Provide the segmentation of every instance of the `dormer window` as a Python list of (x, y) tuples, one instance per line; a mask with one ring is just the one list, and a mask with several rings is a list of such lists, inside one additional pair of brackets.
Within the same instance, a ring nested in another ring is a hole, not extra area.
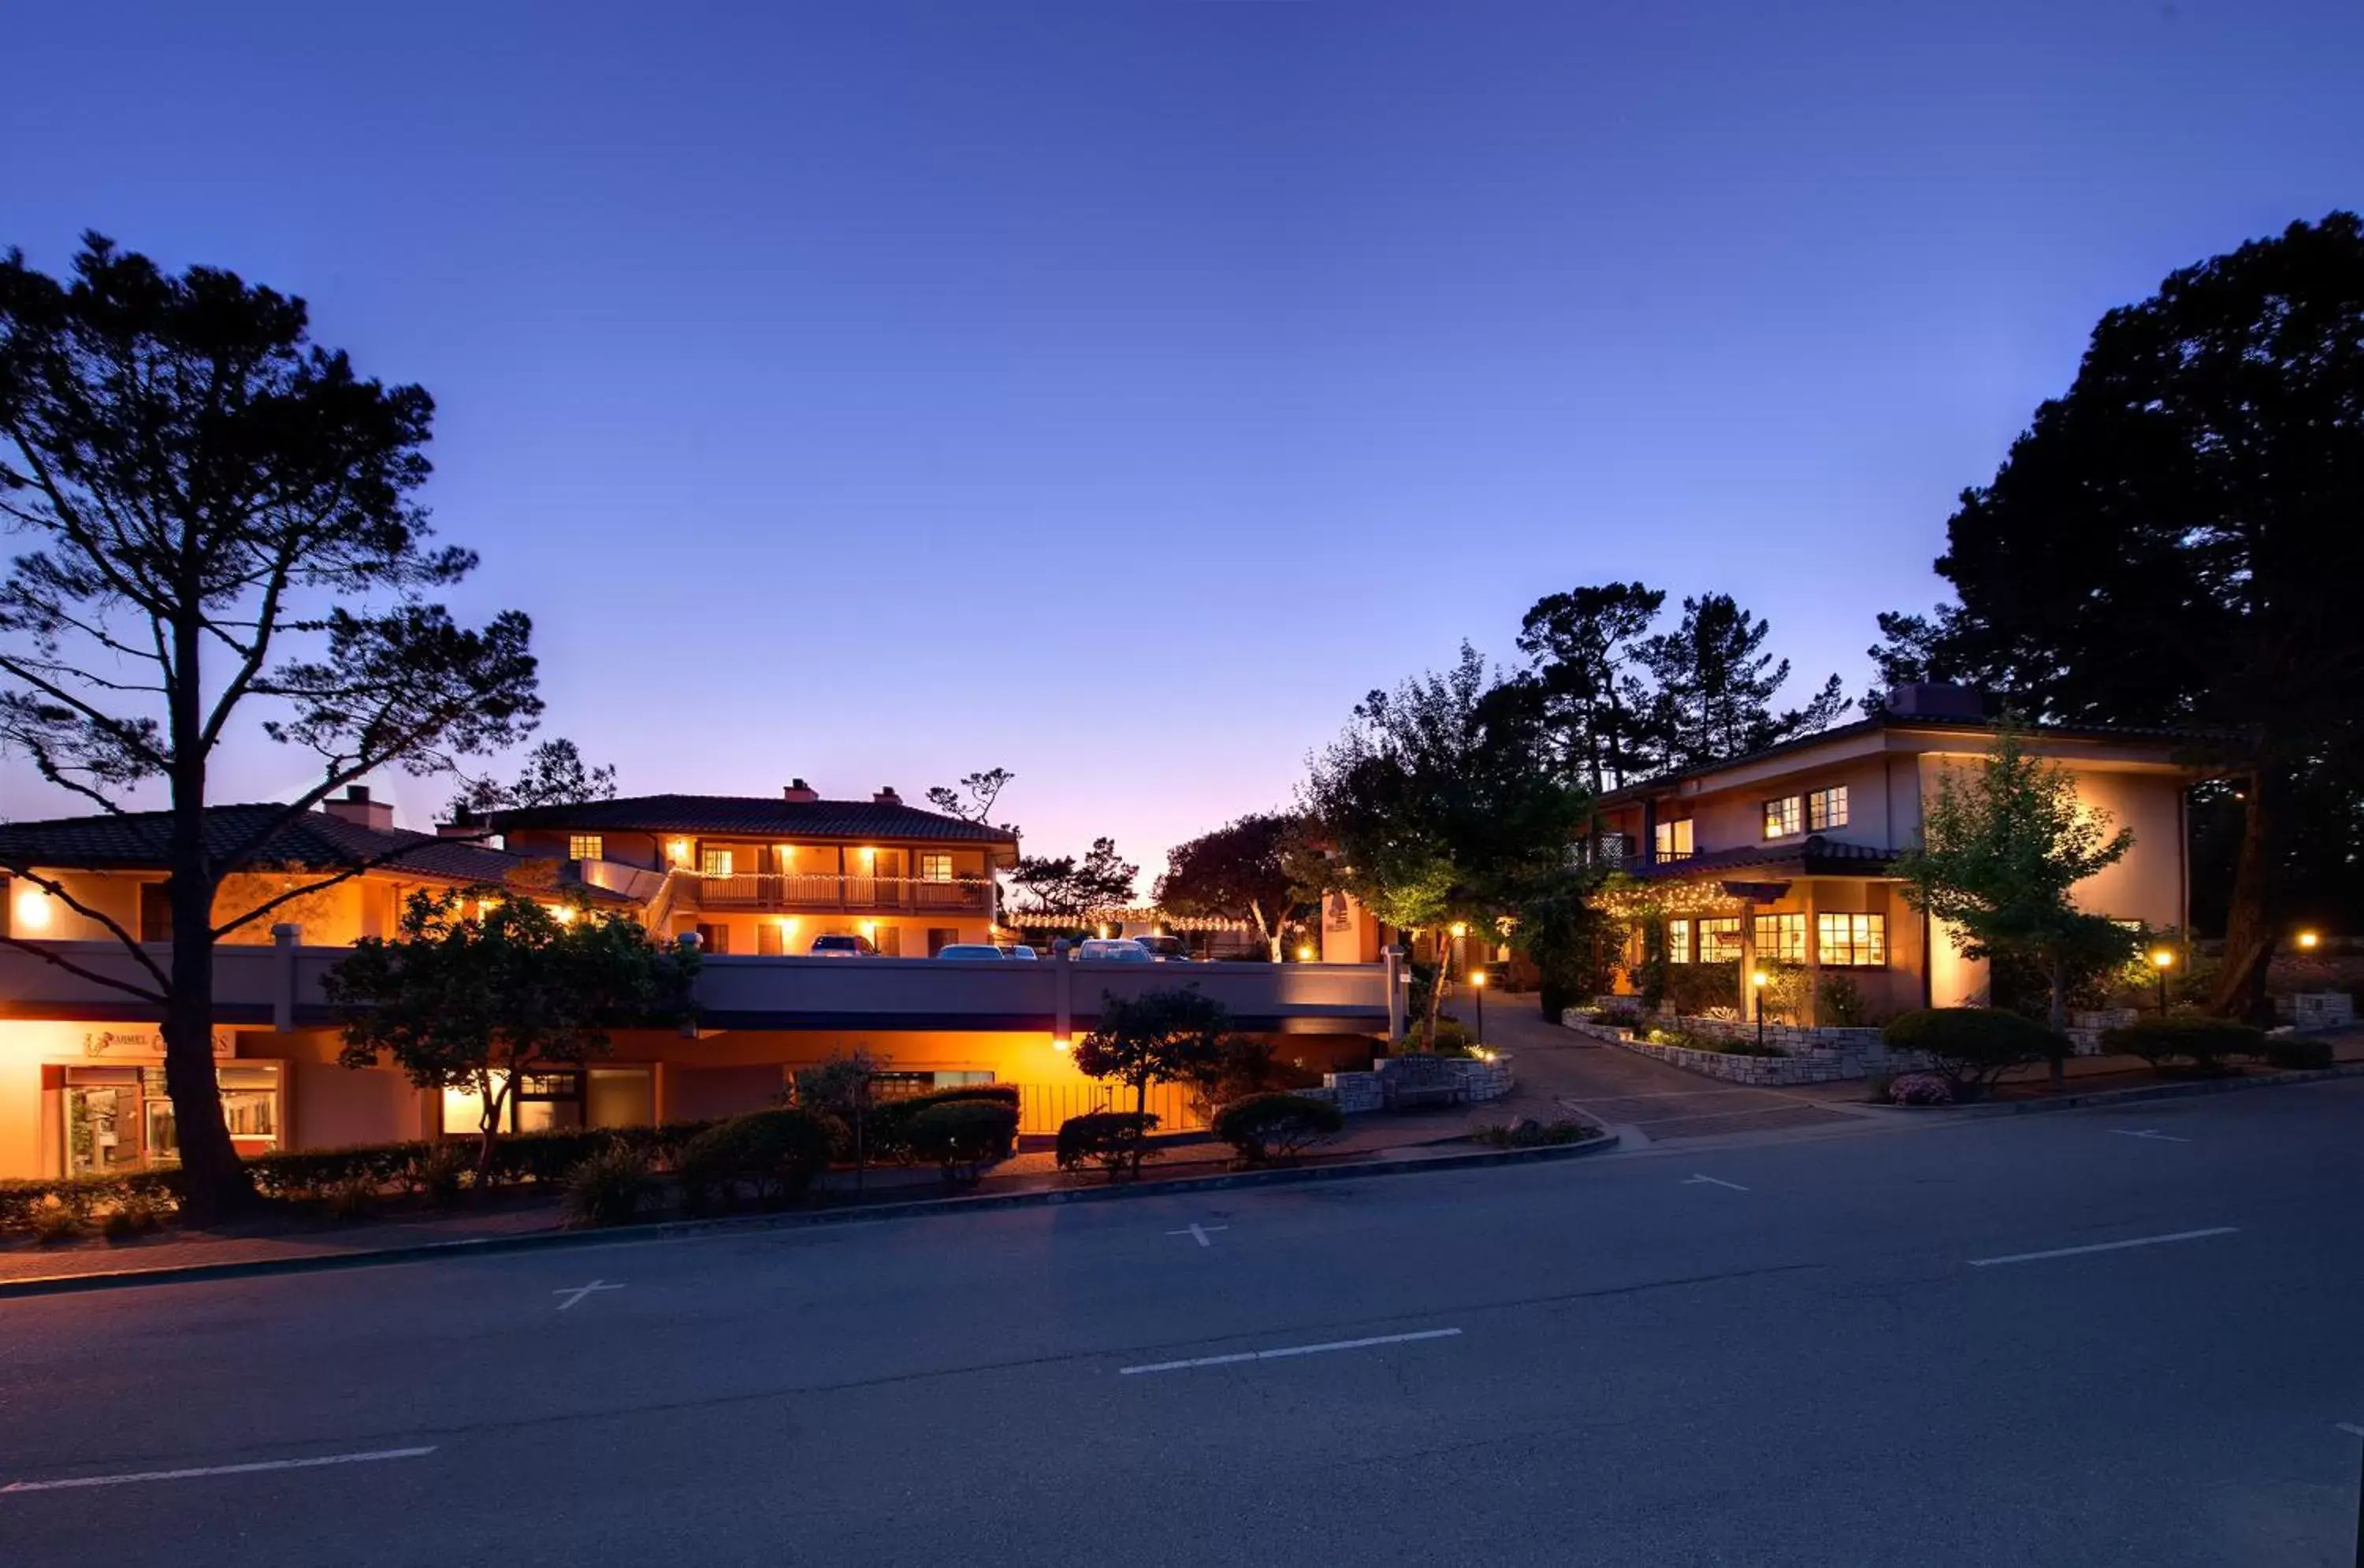
[(1764, 838), (1769, 840), (1795, 835), (1801, 831), (1803, 816), (1803, 801), (1801, 795), (1790, 795), (1764, 802)]
[(1807, 796), (1807, 824), (1810, 830), (1817, 831), (1847, 826), (1849, 818), (1849, 792), (1847, 786), (1840, 785), (1812, 791)]

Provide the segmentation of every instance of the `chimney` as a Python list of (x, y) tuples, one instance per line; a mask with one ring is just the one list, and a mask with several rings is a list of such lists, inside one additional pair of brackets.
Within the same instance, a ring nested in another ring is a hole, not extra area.
[(1890, 689), (1884, 705), (1889, 715), (1899, 717), (1942, 718), (1981, 720), (1986, 717), (1985, 695), (1974, 687), (1954, 684), (1924, 682), (1899, 685)]
[(492, 837), (489, 826), (475, 813), (463, 807), (455, 810), (452, 820), (435, 824), (435, 830), (438, 838), (465, 840), (486, 843)]
[(797, 803), (817, 801), (820, 797), (817, 791), (810, 787), (803, 777), (796, 777), (784, 789), (784, 799), (788, 802)]
[(321, 807), (326, 813), (343, 821), (372, 829), (386, 830), (394, 828), (394, 808), (390, 803), (374, 802), (368, 786), (351, 784), (343, 798), (324, 801)]
[(886, 806), (900, 806), (903, 803), (899, 795), (892, 785), (883, 787), (874, 795), (874, 803)]

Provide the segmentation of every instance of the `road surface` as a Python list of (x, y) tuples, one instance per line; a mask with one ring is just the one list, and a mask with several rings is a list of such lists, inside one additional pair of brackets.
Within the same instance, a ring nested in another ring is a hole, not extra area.
[(1667, 1147), (1573, 1162), (0, 1302), (0, 1561), (8, 1564), (787, 1562), (1469, 1563), (2348, 1563), (2364, 1407), (2364, 1084), (2334, 1084), (1861, 1136)]

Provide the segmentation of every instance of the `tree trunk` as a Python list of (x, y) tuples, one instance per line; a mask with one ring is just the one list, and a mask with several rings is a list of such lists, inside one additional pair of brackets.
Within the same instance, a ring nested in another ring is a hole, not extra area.
[[(2056, 954), (2051, 961), (2048, 971), (2049, 992), (2048, 1026), (2054, 1033), (2064, 1038), (2068, 1023), (2068, 989), (2066, 957)], [(2065, 1086), (2065, 1056), (2056, 1055), (2049, 1060), (2049, 1083), (2057, 1090)]]
[(476, 1172), (476, 1186), (480, 1192), (489, 1188), (493, 1179), (500, 1126), (509, 1095), (516, 1091), (516, 1074), (513, 1070), (507, 1084), (495, 1090), (489, 1072), (480, 1076), (480, 1143)]
[[(205, 775), (200, 757), (175, 764), (173, 780), (173, 808), (168, 852), (168, 889), (173, 940), (163, 1023), (166, 1086), (173, 1106), (184, 1184), (182, 1211), (190, 1224), (206, 1227), (255, 1209), (256, 1194), (227, 1129), (212, 1045), (213, 969), (212, 896), (214, 884), (204, 838)], [(195, 650), (192, 634), (182, 683), (194, 699)], [(176, 760), (190, 755), (176, 744)]]
[(2267, 994), (2268, 969), (2275, 947), (2270, 882), (2274, 802), (2269, 800), (2269, 771), (2264, 766), (2252, 771), (2247, 781), (2243, 830), (2227, 917), (2224, 962), (2207, 1007), (2212, 1014), (2270, 1025), (2272, 1018)]

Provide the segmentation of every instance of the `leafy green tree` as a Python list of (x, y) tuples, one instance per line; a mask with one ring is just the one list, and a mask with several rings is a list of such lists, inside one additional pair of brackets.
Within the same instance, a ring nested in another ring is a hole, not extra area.
[(2108, 917), (2079, 911), (2071, 899), (2075, 885), (2124, 858), (2135, 842), (2131, 828), (2110, 832), (2107, 815), (2081, 804), (2068, 770), (2027, 753), (2021, 734), (2007, 726), (1975, 772), (1947, 771), (1924, 811), (1921, 844), (1898, 858), (1908, 900), (1917, 908), (1955, 927), (1957, 946), (1968, 957), (2019, 953), (2040, 966), (2049, 988), (2049, 1026), (2056, 1034), (2066, 1029), (2069, 992), (2081, 973), (2124, 961), (2138, 938)]
[(1175, 914), (1236, 920), (1249, 924), (1266, 945), (1272, 961), (1281, 962), (1287, 928), (1309, 916), (1320, 895), (1319, 888), (1303, 882), (1305, 860), (1296, 850), (1303, 836), (1303, 823), (1292, 815), (1268, 813), (1249, 815), (1170, 850), (1167, 869), (1155, 884), (1153, 895), (1160, 907)]
[(1223, 1006), (1190, 986), (1144, 992), (1130, 999), (1105, 993), (1096, 1027), (1075, 1045), (1074, 1060), (1078, 1070), (1094, 1079), (1111, 1080), (1135, 1090), (1134, 1116), (1145, 1115), (1147, 1088), (1153, 1083), (1194, 1082), (1220, 1067), (1231, 1020)]
[(1643, 640), (1636, 655), (1643, 673), (1624, 677), (1625, 699), (1638, 715), (1643, 753), (1666, 771), (1684, 770), (1745, 754), (1829, 728), (1850, 706), (1834, 673), (1802, 708), (1776, 712), (1772, 701), (1790, 674), (1790, 662), (1763, 651), (1770, 625), (1762, 616), (1753, 618), (1728, 595), (1712, 594), (1683, 601), (1681, 620), (1675, 629)]
[(1632, 706), (1628, 688), (1640, 642), (1663, 608), (1666, 593), (1634, 582), (1580, 587), (1537, 600), (1523, 617), (1517, 645), (1529, 661), (1528, 678), (1535, 684), (1562, 768), (1596, 795), (1622, 784), (1644, 767), (1643, 716)]
[(394, 938), (363, 938), (323, 976), (324, 995), (343, 1018), (343, 1066), (374, 1067), (385, 1052), (422, 1089), (464, 1088), (478, 1095), (481, 1110), (480, 1180), (491, 1174), (498, 1137), (523, 1076), (549, 1066), (579, 1064), (608, 1051), (613, 1029), (675, 1024), (692, 1016), (691, 990), (699, 962), (695, 948), (661, 946), (630, 917), (578, 906), (550, 906), (498, 887), (411, 895)]
[(1603, 879), (1596, 869), (1571, 868), (1537, 879), (1519, 904), (1511, 933), (1511, 946), (1535, 965), (1540, 978), (1539, 1000), (1545, 1018), (1556, 1019), (1566, 1007), (1609, 990), (1622, 944), (1623, 926), (1595, 905), (1595, 895)]
[(2042, 405), (1990, 484), (1964, 493), (1936, 568), (1957, 596), (1931, 616), (1884, 615), (1875, 658), (1887, 680), (1963, 679), (2005, 693), (2035, 719), (2065, 723), (2179, 726), (2195, 730), (2192, 757), (2230, 775), (2198, 804), (2240, 816), (2213, 1011), (2251, 1016), (2263, 1010), (2266, 970), (2293, 887), (2364, 907), (2357, 868), (2364, 840), (2364, 617), (2356, 613), (2356, 586), (2364, 574), (2364, 231), (2355, 213), (2336, 212), (2170, 274), (2152, 297), (2102, 317), (2069, 391)]
[[(86, 978), (132, 994), (160, 1010), (190, 1217), (202, 1223), (252, 1202), (253, 1191), (224, 1124), (211, 1046), (217, 886), (257, 860), (279, 833), (336, 790), (390, 766), (422, 774), (516, 742), (541, 715), (527, 616), (505, 610), (480, 629), (464, 628), (428, 595), (460, 584), (477, 563), (470, 550), (436, 545), (414, 494), (426, 479), (432, 403), (423, 389), (362, 379), (344, 355), (311, 342), (305, 302), (203, 266), (175, 276), (91, 233), (66, 284), (33, 270), (15, 250), (0, 259), (0, 518), (31, 540), (0, 584), (0, 740), (53, 784), (111, 814), (126, 810), (129, 791), (161, 781), (169, 801), (170, 953), (151, 955), (113, 913), (84, 902), (28, 864), (0, 863), (106, 929), (134, 959), (134, 977), (114, 980), (52, 949), (0, 936)], [(205, 833), (211, 763), (217, 750), (247, 727), (315, 755), (314, 774), (242, 842), (224, 845)], [(270, 914), (268, 901), (235, 917), (238, 925)], [(291, 901), (325, 884), (288, 889)]]
[[(1494, 681), (1479, 655), (1466, 644), (1454, 669), (1409, 680), (1393, 692), (1374, 691), (1355, 709), (1353, 724), (1314, 760), (1301, 795), (1306, 811), (1332, 847), (1338, 881), (1386, 924), (1438, 932), (1457, 920), (1488, 927), (1515, 909), (1526, 887), (1570, 864), (1573, 837), (1589, 811), (1589, 796), (1567, 782), (1549, 755), (1533, 688)], [(1425, 1025), (1432, 1039), (1443, 987), (1431, 992)]]
[(1095, 839), (1086, 857), (1021, 857), (1009, 877), (1012, 886), (1025, 898), (1027, 911), (1073, 926), (1080, 926), (1098, 909), (1128, 906), (1132, 899), (1139, 866), (1121, 861), (1110, 838)]

